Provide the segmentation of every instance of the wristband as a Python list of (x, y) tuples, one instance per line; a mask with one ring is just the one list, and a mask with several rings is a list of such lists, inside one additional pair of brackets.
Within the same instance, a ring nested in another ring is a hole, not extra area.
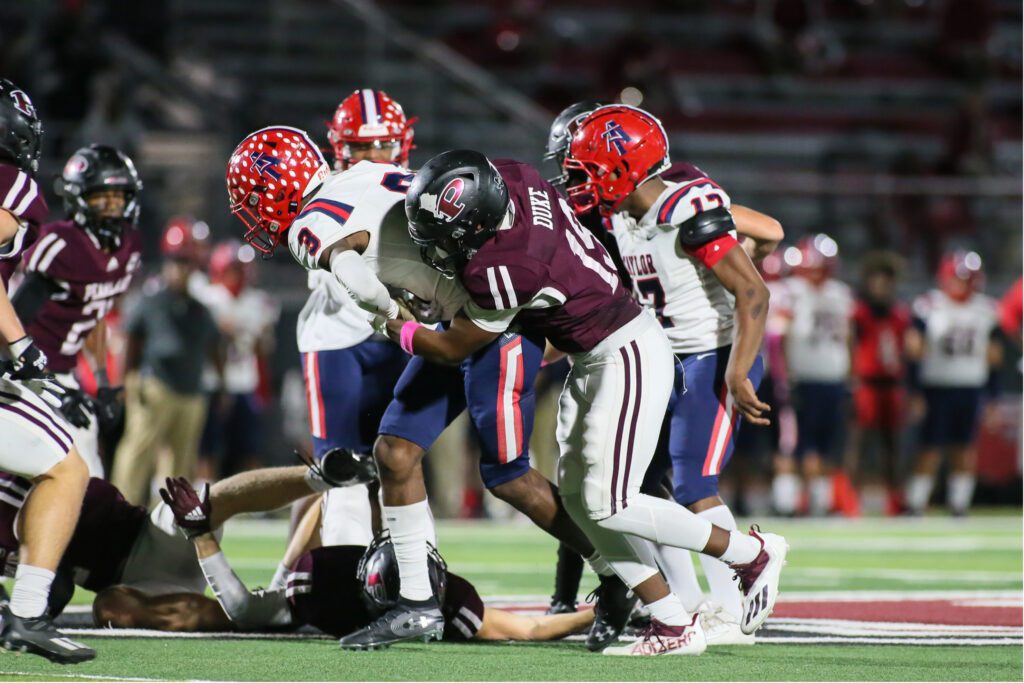
[(400, 345), (402, 349), (410, 355), (414, 355), (413, 344), (413, 339), (415, 331), (423, 326), (419, 323), (414, 321), (406, 321), (402, 327), (400, 333)]
[(30, 336), (26, 335), (14, 341), (9, 344), (9, 349), (13, 357), (16, 358), (20, 357), (25, 350), (33, 344), (33, 340)]

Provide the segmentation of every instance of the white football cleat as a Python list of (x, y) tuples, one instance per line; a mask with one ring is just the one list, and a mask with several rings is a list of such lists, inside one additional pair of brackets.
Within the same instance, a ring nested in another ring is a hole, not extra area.
[(781, 571), (788, 551), (788, 545), (783, 537), (776, 534), (762, 533), (756, 526), (752, 526), (749, 533), (762, 544), (761, 550), (752, 562), (745, 564), (735, 564), (731, 565), (737, 576), (743, 596), (743, 616), (739, 626), (744, 634), (751, 634), (761, 627), (773, 609), (778, 596)]
[(637, 641), (625, 645), (605, 648), (602, 652), (604, 655), (621, 656), (700, 655), (706, 650), (707, 643), (698, 617), (695, 613), (690, 624), (683, 626), (671, 626), (653, 619)]
[(746, 634), (741, 631), (739, 620), (716, 603), (707, 600), (699, 605), (698, 612), (708, 647), (726, 645), (755, 645), (755, 636), (751, 634)]

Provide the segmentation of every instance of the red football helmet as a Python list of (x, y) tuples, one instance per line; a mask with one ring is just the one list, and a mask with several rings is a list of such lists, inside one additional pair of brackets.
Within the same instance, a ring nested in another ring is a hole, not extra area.
[(974, 292), (982, 289), (984, 282), (984, 275), (982, 259), (975, 251), (955, 250), (944, 255), (940, 264), (938, 272), (938, 281), (941, 288), (950, 298), (961, 301), (965, 300)]
[(231, 212), (241, 220), (248, 229), (243, 238), (258, 251), (269, 256), (284, 236), (299, 211), (302, 199), (319, 186), (329, 176), (330, 170), (322, 154), (306, 133), (298, 129), (282, 126), (271, 126), (250, 134), (236, 147), (229, 160), (226, 178)]
[(328, 138), (336, 157), (335, 167), (342, 171), (351, 164), (351, 144), (374, 145), (377, 149), (390, 148), (390, 160), (407, 168), (409, 153), (413, 146), (413, 132), (412, 125), (417, 119), (407, 119), (400, 104), (381, 90), (362, 89), (355, 91), (340, 103), (331, 121), (327, 122)]
[(758, 265), (759, 270), (762, 277), (765, 282), (771, 282), (784, 279), (789, 276), (790, 268), (783, 256), (781, 250), (776, 250), (766, 256)]
[(160, 248), (161, 253), (165, 258), (194, 262), (196, 258), (196, 242), (192, 234), (189, 223), (180, 219), (172, 219), (167, 225), (161, 237)]
[(572, 138), (563, 166), (567, 174), (566, 191), (575, 211), (582, 214), (598, 205), (605, 214), (616, 210), (630, 193), (645, 181), (667, 169), (670, 164), (667, 136), (659, 120), (643, 110), (625, 105), (610, 105), (598, 108), (580, 122)]
[(237, 297), (248, 282), (249, 268), (255, 257), (255, 253), (250, 245), (243, 244), (237, 240), (231, 239), (217, 243), (211, 254), (208, 271), (209, 279), (212, 284), (220, 284)]
[(838, 267), (838, 246), (834, 239), (823, 233), (803, 237), (797, 244), (795, 251), (792, 247), (785, 252), (785, 260), (788, 265), (792, 266), (794, 274), (819, 284), (835, 273)]

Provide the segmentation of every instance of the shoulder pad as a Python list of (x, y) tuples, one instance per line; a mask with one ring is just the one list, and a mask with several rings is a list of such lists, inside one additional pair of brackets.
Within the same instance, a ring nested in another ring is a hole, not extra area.
[(724, 207), (717, 207), (699, 213), (679, 224), (679, 238), (684, 247), (696, 247), (707, 243), (736, 229), (734, 221), (730, 211)]

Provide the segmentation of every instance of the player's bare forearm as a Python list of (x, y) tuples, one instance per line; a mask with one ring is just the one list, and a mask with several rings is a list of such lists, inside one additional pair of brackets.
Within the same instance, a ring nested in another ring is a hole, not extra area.
[(107, 331), (106, 324), (104, 319), (100, 319), (96, 325), (86, 338), (83, 347), (86, 353), (86, 358), (95, 377), (101, 372), (105, 374), (107, 369)]
[(297, 466), (264, 468), (242, 472), (215, 483), (211, 488), (211, 528), (216, 529), (233, 516), (244, 513), (267, 512), (278, 509), (312, 493), (305, 478), (307, 469), (303, 464)]
[[(412, 336), (412, 349), (413, 353), (435, 363), (447, 365), (457, 365), (481, 348), (496, 339), (501, 334), (486, 331), (478, 327), (460, 313), (455, 318), (447, 330), (434, 330), (421, 326), (416, 329)], [(386, 327), (388, 337), (397, 343), (401, 343), (402, 330), (408, 321), (398, 320), (388, 320)]]
[(716, 276), (735, 297), (735, 333), (725, 379), (736, 400), (738, 408), (749, 421), (759, 424), (767, 424), (768, 420), (760, 416), (770, 408), (756, 398), (748, 376), (760, 350), (764, 335), (769, 303), (769, 291), (746, 252), (733, 247), (712, 269)]
[(212, 532), (199, 535), (192, 539), (197, 555), (199, 559), (205, 559), (214, 555), (221, 551), (218, 540)]
[(753, 261), (757, 262), (763, 259), (774, 251), (784, 238), (785, 234), (780, 222), (767, 215), (744, 206), (733, 205), (730, 210), (733, 216), (738, 235), (744, 238), (741, 243), (744, 249)]
[(528, 616), (485, 606), (483, 622), (475, 637), (478, 640), (547, 641), (556, 639), (580, 632), (590, 626), (594, 618), (593, 610), (587, 610), (566, 614)]

